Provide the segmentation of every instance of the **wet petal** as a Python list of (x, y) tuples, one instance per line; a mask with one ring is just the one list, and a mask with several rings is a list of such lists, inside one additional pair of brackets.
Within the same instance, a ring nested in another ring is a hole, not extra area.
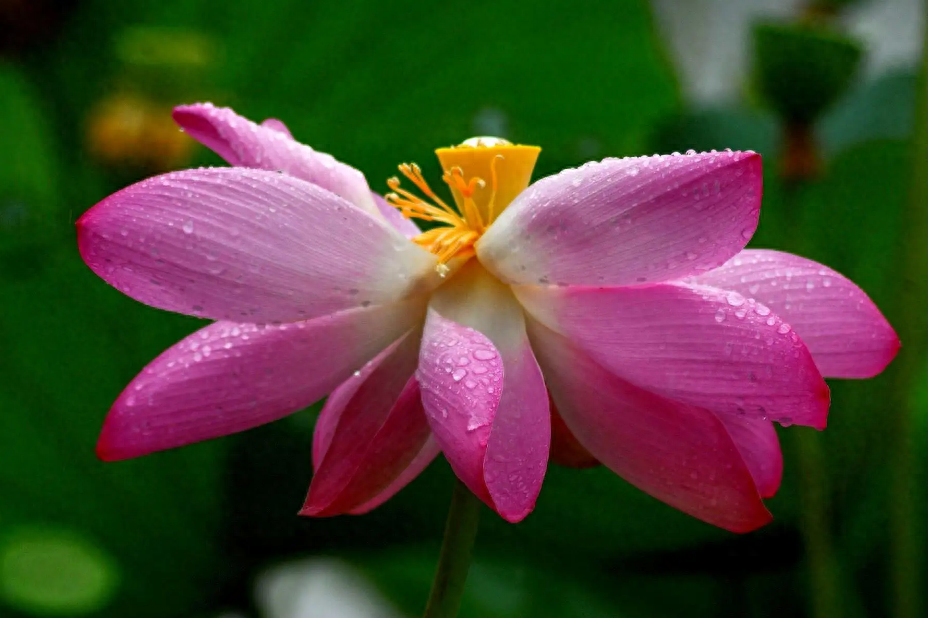
[(319, 516), (333, 515), (373, 508), (372, 501), (383, 502), (413, 478), (409, 471), (418, 472), (428, 464), (418, 456), (427, 446), (431, 434), (422, 407), (419, 387), (412, 375), (417, 365), (420, 330), (404, 335), (333, 392), (322, 411), (314, 442), (313, 462), (316, 471), (301, 514)]
[(719, 268), (694, 278), (695, 282), (741, 293), (764, 304), (790, 324), (806, 344), (822, 374), (827, 377), (850, 378), (868, 378), (880, 373), (894, 357), (900, 346), (897, 334), (869, 297), (854, 283), (837, 272), (818, 263), (792, 254), (768, 250), (745, 250)]
[(769, 498), (775, 495), (779, 488), (782, 479), (783, 459), (776, 431), (771, 421), (735, 414), (723, 413), (717, 415), (725, 426), (750, 471), (759, 492), (763, 498)]
[(640, 387), (689, 404), (702, 407), (721, 413), (746, 414), (754, 417), (821, 428), (825, 427), (830, 394), (804, 343), (785, 323), (763, 306), (736, 293), (726, 293), (714, 288), (676, 284), (658, 284), (638, 287), (602, 288), (519, 286), (513, 289), (527, 310), (543, 324), (576, 342), (596, 361), (620, 377)]
[(361, 306), (395, 302), (438, 283), (434, 270), (435, 258), (400, 235), (379, 218), (375, 219), (330, 193), (299, 179), (259, 170), (220, 168), (172, 173), (142, 181), (110, 196), (85, 213), (77, 223), (79, 248), (84, 261), (107, 282), (137, 300), (159, 308), (216, 319), (257, 322), (296, 321)]
[(406, 237), (411, 239), (422, 232), (413, 221), (404, 217), (397, 208), (393, 207), (382, 197), (376, 193), (372, 193), (372, 197), (379, 211), (390, 224), (398, 231)]
[[(442, 450), (458, 478), (468, 486), (473, 493), (493, 507), (483, 477), (483, 464), (491, 427), (501, 396), (503, 380), (503, 367), (498, 353), (490, 340), (476, 330), (464, 328), (430, 309), (426, 322), (420, 354), (419, 366), (416, 376), (422, 389), (422, 399), (428, 421)], [(485, 379), (480, 388), (468, 388), (462, 380), (456, 381), (452, 375), (459, 361), (467, 361), (471, 373), (477, 372)]]
[(613, 374), (570, 341), (532, 320), (528, 322), (533, 345), (557, 407), (572, 432), (589, 452), (617, 474), (640, 489), (672, 506), (707, 522), (734, 532), (748, 532), (770, 522), (771, 516), (763, 505), (749, 471), (723, 424), (708, 410), (674, 401), (639, 388)]
[(284, 123), (278, 119), (274, 118), (268, 118), (261, 123), (261, 126), (278, 132), (289, 138), (293, 138), (292, 134)]
[(283, 172), (322, 187), (373, 214), (377, 214), (366, 179), (361, 172), (325, 153), (320, 152), (293, 140), (283, 123), (274, 119), (267, 120), (264, 125), (257, 125), (228, 108), (218, 108), (209, 103), (174, 107), (173, 119), (186, 132), (222, 157), (231, 165)]
[(550, 444), (549, 402), (543, 379), (527, 339), (521, 310), (508, 289), (490, 276), (476, 261), (472, 261), (433, 297), (428, 313), (417, 375), (423, 392), (423, 402), (430, 425), (446, 457), (458, 476), (476, 494), (508, 521), (520, 521), (532, 510), (545, 474)]
[(424, 308), (420, 300), (391, 305), (352, 310), (303, 322), (276, 326), (217, 322), (185, 338), (154, 360), (128, 385), (112, 407), (104, 425), (96, 451), (103, 460), (124, 459), (242, 431), (278, 419), (319, 400), (420, 319)]
[(761, 157), (751, 151), (611, 159), (568, 170), (536, 182), (516, 198), (477, 243), (477, 253), (488, 269), (505, 281), (518, 284), (617, 285), (664, 281), (699, 273), (718, 266), (741, 250), (756, 229), (762, 190)]

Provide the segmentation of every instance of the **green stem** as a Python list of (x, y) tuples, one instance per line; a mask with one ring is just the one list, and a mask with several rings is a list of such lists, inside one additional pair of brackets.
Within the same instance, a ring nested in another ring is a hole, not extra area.
[(471, 559), (478, 526), (482, 503), (461, 481), (456, 481), (446, 524), (443, 542), (438, 564), (429, 599), (424, 614), (424, 618), (453, 618), (457, 616)]

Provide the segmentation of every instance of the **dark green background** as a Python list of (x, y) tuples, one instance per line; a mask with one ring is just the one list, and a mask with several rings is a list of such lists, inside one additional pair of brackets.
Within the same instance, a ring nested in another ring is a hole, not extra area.
[[(480, 132), (479, 118), (504, 117), (508, 138), (543, 146), (537, 177), (590, 159), (694, 148), (753, 148), (765, 156), (766, 186), (760, 228), (751, 245), (801, 252), (850, 276), (869, 293), (901, 333), (904, 348), (890, 370), (868, 382), (832, 381), (832, 409), (827, 432), (796, 428), (781, 431), (787, 468), (782, 490), (769, 504), (776, 521), (757, 533), (739, 537), (710, 527), (649, 498), (603, 469), (577, 471), (551, 467), (534, 514), (514, 527), (486, 511), (462, 615), (476, 617), (850, 616), (915, 616), (924, 582), (926, 447), (926, 198), (925, 85), (915, 65), (871, 81), (857, 80), (815, 125), (826, 165), (821, 178), (786, 185), (777, 178), (781, 123), (751, 92), (737, 108), (696, 109), (683, 98), (675, 69), (645, 1), (523, 3), (513, 0), (462, 3), (308, 2), (301, 0), (4, 2), (0, 82), (0, 616), (212, 617), (227, 608), (253, 614), (253, 579), (270, 564), (306, 555), (340, 556), (362, 568), (400, 609), (415, 616), (426, 598), (451, 488), (451, 472), (442, 460), (382, 508), (367, 516), (314, 520), (296, 517), (311, 476), (312, 410), (240, 435), (128, 462), (102, 464), (94, 456), (95, 438), (110, 404), (142, 366), (202, 322), (145, 307), (109, 288), (81, 263), (74, 240), (73, 221), (97, 200), (154, 170), (94, 159), (85, 136), (88, 117), (98, 104), (126, 91), (162, 107), (209, 98), (256, 120), (273, 115), (285, 121), (297, 138), (356, 166), (381, 190), (399, 162), (418, 161), (436, 179), (432, 150)], [(125, 51), (152, 38), (169, 59), (143, 64)], [(191, 66), (168, 53), (195, 44), (209, 51), (204, 63)], [(198, 147), (189, 164), (220, 164), (217, 157)]]

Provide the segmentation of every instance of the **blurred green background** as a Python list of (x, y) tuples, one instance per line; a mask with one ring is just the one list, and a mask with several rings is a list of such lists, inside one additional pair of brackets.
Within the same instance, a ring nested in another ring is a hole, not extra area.
[(926, 501), (928, 234), (928, 139), (924, 41), (926, 4), (921, 0), (772, 2), (731, 0), (570, 2), (318, 2), (302, 0), (0, 0), (0, 477), (0, 616), (215, 617), (413, 616), (420, 613), (431, 581), (452, 483), (443, 460), (370, 516), (314, 520), (296, 517), (312, 473), (310, 451), (315, 409), (243, 434), (133, 461), (104, 464), (94, 457), (95, 438), (111, 401), (148, 361), (201, 323), (136, 304), (95, 277), (78, 257), (72, 224), (85, 209), (122, 186), (161, 171), (222, 162), (173, 128), (170, 107), (208, 99), (255, 119), (280, 117), (297, 138), (360, 168), (379, 191), (400, 161), (417, 161), (437, 179), (432, 150), (483, 133), (543, 146), (537, 177), (601, 157), (713, 148), (754, 149), (765, 155), (765, 194), (760, 228), (751, 245), (799, 252), (848, 274), (870, 294), (897, 329), (905, 347), (884, 375), (865, 382), (832, 381), (832, 409), (827, 432), (794, 427), (780, 432), (787, 464), (783, 488), (769, 504), (776, 521), (758, 532), (740, 537), (712, 528), (651, 499), (603, 469), (580, 471), (551, 467), (534, 514), (515, 527), (485, 512), (462, 614), (469, 617), (892, 616), (915, 618), (925, 610)]

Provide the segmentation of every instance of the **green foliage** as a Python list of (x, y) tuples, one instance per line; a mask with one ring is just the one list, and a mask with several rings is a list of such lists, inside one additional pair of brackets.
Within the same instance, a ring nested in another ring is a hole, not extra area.
[[(415, 615), (426, 598), (450, 491), (452, 472), (440, 460), (397, 497), (367, 516), (312, 520), (296, 517), (311, 475), (312, 409), (246, 434), (127, 462), (102, 464), (92, 454), (96, 436), (110, 403), (147, 362), (202, 322), (144, 307), (108, 287), (80, 263), (72, 223), (90, 205), (139, 176), (136, 170), (108, 168), (89, 157), (84, 135), (86, 116), (100, 100), (126, 88), (181, 102), (210, 98), (256, 119), (280, 117), (298, 138), (360, 168), (377, 190), (400, 162), (416, 160), (436, 179), (432, 150), (490, 130), (542, 148), (539, 176), (594, 158), (693, 148), (754, 148), (772, 162), (779, 140), (777, 121), (753, 109), (687, 111), (643, 0), (544, 10), (509, 1), (405, 5), (402, 13), (382, 2), (342, 3), (236, 0), (217, 6), (204, 0), (110, 2), (94, 0), (80, 4), (62, 32), (26, 58), (0, 66), (0, 208), (0, 528), (0, 614), (165, 617), (217, 614), (220, 608), (250, 609), (249, 584), (261, 567), (287, 556), (322, 553), (349, 556), (404, 610)], [(789, 452), (783, 491), (769, 503), (776, 524), (746, 537), (732, 537), (651, 499), (604, 469), (576, 471), (551, 466), (535, 512), (517, 527), (485, 512), (462, 616), (636, 616), (799, 615), (806, 606), (798, 488), (803, 471)], [(910, 175), (907, 114), (913, 109), (911, 79), (905, 74), (852, 90), (821, 123), (829, 159), (822, 183), (788, 191), (769, 173), (757, 245), (803, 252), (858, 280), (893, 319), (898, 290), (908, 283), (895, 263)], [(891, 378), (832, 384), (833, 410), (824, 445), (838, 551), (850, 585), (867, 580), (886, 557), (887, 454), (895, 447), (881, 430)], [(758, 42), (766, 95), (787, 117), (818, 118), (847, 86), (859, 53), (855, 45), (819, 34), (767, 28)], [(196, 65), (162, 89), (164, 65)], [(881, 607), (880, 590), (864, 588), (852, 603)], [(918, 461), (925, 467), (925, 414), (920, 415)], [(925, 356), (924, 343), (906, 342), (904, 352)], [(925, 410), (925, 388), (912, 395), (915, 409)], [(218, 158), (200, 149), (196, 162), (219, 164)], [(161, 50), (153, 70), (147, 49)]]

